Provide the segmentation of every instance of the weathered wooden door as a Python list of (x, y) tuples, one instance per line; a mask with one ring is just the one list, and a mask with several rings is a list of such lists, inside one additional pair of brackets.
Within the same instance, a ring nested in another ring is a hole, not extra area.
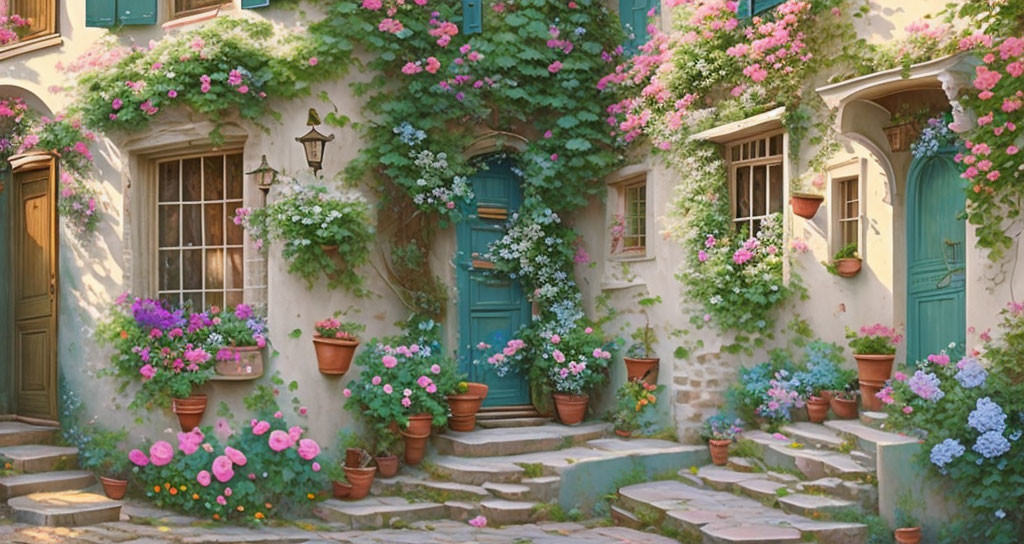
[(489, 274), (491, 264), (483, 259), (491, 242), (503, 236), (505, 223), (520, 206), (522, 198), (518, 181), (511, 169), (513, 164), (506, 160), (497, 160), (489, 162), (489, 169), (479, 171), (471, 180), (476, 199), (476, 209), (465, 210), (466, 216), (457, 226), (458, 252), (457, 256), (460, 324), (459, 359), (460, 370), (468, 374), (471, 381), (487, 384), (490, 388), (484, 406), (508, 406), (530, 404), (529, 389), (523, 376), (514, 371), (499, 377), (486, 362), (473, 364), (474, 359), (484, 360), (486, 353), (476, 347), (481, 341), (498, 349), (512, 338), (515, 332), (531, 318), (530, 306), (518, 281)]
[(57, 349), (57, 229), (55, 199), (54, 165), (52, 159), (42, 163), (35, 163), (13, 174), (11, 199), (12, 205), (11, 254), (12, 272), (10, 279), (12, 292), (14, 325), (13, 352), (17, 415), (49, 420), (57, 420)]
[(907, 294), (907, 357), (909, 361), (921, 360), (933, 353), (937, 353), (951, 342), (964, 343), (966, 334), (965, 288), (965, 221), (959, 217), (965, 206), (965, 197), (959, 173), (950, 152), (927, 158), (915, 159), (908, 175), (907, 222), (908, 279)]

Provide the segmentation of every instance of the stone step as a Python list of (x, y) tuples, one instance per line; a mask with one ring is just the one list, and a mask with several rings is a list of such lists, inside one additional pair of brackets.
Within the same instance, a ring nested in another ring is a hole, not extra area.
[(483, 487), (452, 482), (430, 480), (408, 476), (399, 476), (389, 479), (378, 478), (374, 480), (371, 492), (377, 496), (402, 496), (409, 499), (424, 500), (440, 503), (451, 501), (465, 501), (474, 502), (491, 497), (490, 493)]
[(763, 472), (763, 463), (756, 459), (752, 458), (730, 456), (727, 462), (727, 466), (731, 469), (738, 472)]
[(2, 421), (0, 424), (0, 447), (35, 444), (48, 444), (52, 443), (58, 431), (57, 427), (50, 427), (33, 425), (17, 421)]
[(490, 494), (498, 498), (513, 501), (520, 501), (532, 499), (531, 495), (532, 489), (528, 485), (509, 483), (499, 483), (485, 482), (482, 487)]
[(514, 483), (522, 481), (525, 472), (524, 468), (502, 458), (467, 458), (452, 456), (440, 456), (429, 460), (430, 471), (434, 476), (469, 485), (481, 485), (486, 482)]
[(0, 447), (0, 458), (5, 458), (9, 460), (16, 471), (26, 473), (33, 473), (74, 468), (77, 466), (78, 449), (73, 447), (62, 447), (46, 445), (31, 444), (14, 446)]
[(522, 418), (529, 418), (542, 417), (540, 413), (532, 406), (523, 406), (521, 407), (507, 407), (492, 409), (483, 409), (477, 413), (477, 421), (483, 421), (499, 419)]
[(866, 483), (852, 482), (833, 477), (829, 477), (811, 481), (797, 483), (794, 487), (798, 492), (821, 495), (830, 495), (857, 503), (863, 511), (874, 513), (878, 512), (879, 495), (877, 486)]
[(862, 524), (819, 521), (777, 510), (750, 498), (706, 488), (697, 488), (674, 480), (665, 480), (627, 486), (620, 490), (617, 505), (633, 513), (638, 518), (657, 527), (665, 526), (679, 532), (681, 542), (700, 541), (707, 543), (748, 543), (769, 544), (779, 542), (799, 542), (803, 540), (814, 540), (823, 544), (859, 544), (867, 541), (867, 527)]
[(880, 429), (882, 429), (888, 416), (886, 413), (882, 412), (862, 411), (859, 415), (860, 422), (870, 427)]
[(92, 472), (77, 470), (60, 471), (14, 475), (0, 478), (0, 500), (37, 493), (77, 490), (85, 489), (96, 482)]
[(855, 441), (858, 448), (868, 454), (873, 458), (877, 458), (877, 449), (879, 445), (895, 445), (916, 443), (917, 439), (880, 430), (855, 420), (835, 420), (825, 422), (826, 427), (846, 439)]
[(590, 422), (573, 427), (550, 423), (546, 425), (521, 429), (511, 433), (505, 429), (482, 429), (467, 433), (448, 431), (433, 438), (436, 450), (440, 454), (467, 457), (483, 457), (506, 456), (560, 449), (585, 442), (602, 436), (610, 430), (610, 424)]
[(560, 487), (561, 478), (557, 476), (543, 476), (534, 478), (525, 478), (520, 482), (524, 485), (528, 486), (531, 490), (528, 499), (541, 502), (550, 502), (558, 499)]
[(770, 468), (779, 468), (799, 471), (808, 479), (817, 479), (829, 476), (835, 476), (847, 480), (868, 480), (873, 478), (873, 472), (853, 459), (850, 455), (830, 450), (821, 450), (802, 446), (793, 448), (794, 442), (790, 437), (772, 435), (759, 431), (752, 431), (741, 434), (740, 439), (754, 444), (760, 451), (762, 461)]
[(477, 420), (477, 428), (490, 429), (500, 428), (502, 429), (526, 427), (533, 427), (545, 425), (551, 423), (551, 418), (545, 417), (516, 417), (512, 418)]
[(533, 521), (535, 511), (539, 503), (527, 501), (513, 501), (501, 499), (490, 499), (480, 503), (480, 508), (481, 514), (487, 518), (489, 526), (497, 526), (513, 524), (523, 524)]
[(314, 514), (328, 522), (341, 524), (350, 529), (377, 529), (392, 526), (397, 520), (407, 524), (415, 522), (448, 518), (448, 507), (444, 504), (429, 502), (415, 503), (400, 497), (368, 497), (357, 501), (343, 501), (335, 499), (327, 500), (314, 507)]
[(788, 513), (809, 517), (817, 517), (825, 513), (834, 513), (841, 510), (860, 507), (856, 503), (838, 498), (826, 496), (796, 493), (780, 497), (776, 500), (782, 510)]
[(121, 503), (97, 494), (80, 491), (59, 491), (61, 492), (35, 493), (13, 498), (8, 501), (15, 521), (38, 526), (61, 527), (72, 527), (120, 520)]
[(797, 422), (785, 425), (781, 429), (782, 433), (799, 442), (818, 449), (831, 449), (838, 450), (844, 447), (845, 439), (837, 433), (824, 425), (808, 422)]

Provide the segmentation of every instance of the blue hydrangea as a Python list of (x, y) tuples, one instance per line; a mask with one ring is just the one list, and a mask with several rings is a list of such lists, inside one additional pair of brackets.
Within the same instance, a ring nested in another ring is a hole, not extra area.
[(954, 378), (965, 388), (970, 388), (979, 387), (984, 385), (988, 374), (983, 365), (974, 357), (966, 357), (957, 364), (959, 369)]
[(1000, 432), (994, 431), (989, 431), (982, 434), (977, 440), (972, 449), (976, 452), (989, 459), (1000, 456), (1010, 450), (1011, 444)]
[(976, 409), (969, 414), (968, 421), (968, 425), (980, 433), (984, 433), (992, 431), (1002, 434), (1006, 427), (1005, 421), (1006, 415), (1000, 406), (991, 400), (989, 396), (977, 400), (976, 405)]
[(941, 468), (954, 460), (964, 454), (965, 448), (958, 440), (947, 438), (942, 442), (934, 445), (930, 453), (930, 459), (932, 463)]
[(944, 393), (939, 387), (941, 383), (938, 377), (933, 373), (926, 373), (919, 370), (908, 380), (908, 384), (912, 392), (925, 399), (935, 402), (939, 401), (944, 397)]
[(995, 517), (1001, 519), (1005, 518), (1006, 514), (1005, 514), (1004, 510), (1000, 509), (995, 512), (994, 513)]

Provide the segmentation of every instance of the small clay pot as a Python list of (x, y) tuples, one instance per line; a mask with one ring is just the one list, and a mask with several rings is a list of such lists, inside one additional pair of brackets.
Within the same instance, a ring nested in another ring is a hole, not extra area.
[(448, 421), (449, 428), (454, 431), (461, 432), (470, 432), (475, 429), (476, 415), (472, 414), (473, 415), (452, 415)]
[(862, 270), (862, 260), (859, 258), (852, 257), (854, 258), (844, 258), (835, 260), (836, 273), (842, 277), (848, 278), (856, 276)]
[(123, 498), (126, 493), (128, 482), (129, 481), (101, 476), (99, 478), (104, 491), (108, 498), (115, 500), (119, 500)]
[(397, 474), (399, 467), (398, 457), (395, 455), (391, 455), (387, 456), (379, 456), (375, 458), (378, 470), (382, 478), (392, 478)]
[(729, 447), (733, 441), (730, 440), (709, 440), (709, 446), (712, 462), (715, 465), (722, 466), (727, 465), (729, 453)]
[(319, 370), (322, 374), (331, 375), (343, 375), (349, 370), (355, 351), (359, 344), (359, 340), (351, 339), (326, 338), (314, 335), (313, 340)]
[(433, 418), (430, 414), (424, 413), (409, 416), (409, 423), (406, 432), (414, 436), (429, 435), (431, 431)]
[(844, 399), (834, 395), (830, 402), (831, 410), (838, 419), (857, 419), (858, 415), (858, 407), (856, 399)]
[(638, 358), (624, 357), (624, 362), (627, 369), (627, 379), (631, 381), (636, 381), (641, 380), (651, 384), (652, 378), (658, 367), (660, 358)]
[(471, 382), (467, 382), (467, 394), (478, 397), (480, 398), (476, 403), (474, 412), (479, 412), (483, 403), (487, 396), (490, 387), (481, 383)]
[(557, 393), (553, 395), (556, 411), (562, 424), (570, 426), (581, 424), (585, 416), (589, 401), (589, 396), (585, 395), (573, 395)]
[(624, 438), (630, 438), (632, 433), (630, 433), (632, 432), (627, 430), (615, 429), (614, 432), (617, 436)]
[(881, 401), (874, 396), (884, 386), (886, 381), (890, 378), (894, 359), (894, 355), (854, 354), (858, 367), (858, 378), (861, 390), (861, 400), (864, 410), (871, 411), (880, 411), (882, 407)]
[(809, 420), (814, 423), (820, 423), (826, 420), (827, 418), (829, 407), (829, 402), (823, 398), (812, 396), (807, 400), (806, 404)]
[(347, 482), (332, 481), (333, 495), (335, 498), (342, 499), (348, 498), (350, 496), (352, 489), (352, 485)]
[(198, 426), (207, 405), (207, 396), (203, 394), (193, 394), (184, 399), (178, 398), (172, 398), (172, 410), (178, 416), (181, 429), (186, 432), (190, 431)]
[(899, 528), (894, 531), (894, 536), (897, 544), (918, 544), (922, 541), (921, 527), (914, 527), (912, 528)]
[(352, 487), (351, 492), (348, 498), (351, 500), (357, 500), (365, 498), (369, 493), (371, 487), (376, 473), (376, 467), (356, 468), (345, 467), (344, 469), (346, 476)]
[(425, 453), (428, 439), (430, 435), (429, 432), (421, 435), (414, 435), (406, 432), (402, 432), (405, 448), (404, 456), (406, 464), (411, 465), (417, 465), (423, 460)]

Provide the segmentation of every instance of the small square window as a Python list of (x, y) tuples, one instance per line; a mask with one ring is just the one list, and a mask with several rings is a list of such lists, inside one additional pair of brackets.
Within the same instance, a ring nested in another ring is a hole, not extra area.
[(226, 0), (172, 0), (172, 18), (176, 18), (191, 15), (218, 7), (226, 2)]
[(737, 230), (746, 228), (750, 236), (755, 236), (759, 230), (761, 222), (767, 217), (783, 210), (783, 167), (782, 134), (774, 134), (732, 144), (727, 147), (728, 166), (734, 225)]
[(57, 7), (57, 0), (0, 0), (0, 14), (8, 17), (8, 23), (3, 26), (9, 31), (0, 36), (0, 48), (14, 48), (23, 43), (35, 39), (56, 35)]
[(851, 244), (859, 246), (860, 217), (859, 178), (851, 177), (834, 181), (834, 215), (837, 221), (835, 239), (836, 250)]

